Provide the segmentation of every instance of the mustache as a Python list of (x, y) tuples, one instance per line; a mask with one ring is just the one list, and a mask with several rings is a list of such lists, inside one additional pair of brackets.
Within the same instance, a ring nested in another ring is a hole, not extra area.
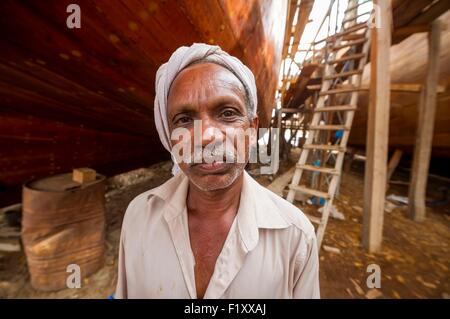
[(234, 148), (231, 144), (227, 147), (223, 142), (216, 142), (218, 143), (209, 144), (204, 147), (195, 147), (191, 157), (191, 163), (187, 163), (191, 166), (203, 163), (211, 163), (215, 162), (222, 163), (220, 162), (231, 163), (235, 163), (237, 156)]

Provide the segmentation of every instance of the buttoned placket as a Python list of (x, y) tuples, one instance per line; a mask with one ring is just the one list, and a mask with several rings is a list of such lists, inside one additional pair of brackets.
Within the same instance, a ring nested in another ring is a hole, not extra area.
[[(205, 292), (204, 299), (213, 299), (221, 298), (230, 285), (237, 274), (244, 264), (247, 253), (253, 249), (256, 245), (258, 240), (258, 229), (254, 214), (254, 208), (248, 190), (244, 187), (241, 195), (241, 199), (237, 214), (233, 222), (222, 249), (217, 259), (212, 276)], [(197, 297), (195, 281), (195, 258), (191, 247), (189, 235), (187, 209), (185, 205), (182, 213), (171, 212), (167, 215), (176, 216), (174, 218), (167, 220), (172, 238), (186, 284), (191, 298), (196, 299)], [(167, 204), (165, 209), (175, 209)]]

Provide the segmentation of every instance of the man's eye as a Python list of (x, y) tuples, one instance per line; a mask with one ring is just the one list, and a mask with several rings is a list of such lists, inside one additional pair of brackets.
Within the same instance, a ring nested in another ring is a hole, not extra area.
[(226, 110), (222, 112), (222, 116), (225, 117), (231, 117), (237, 114), (232, 110)]
[(180, 118), (176, 119), (175, 124), (184, 124), (189, 123), (191, 122), (191, 118), (186, 116), (182, 116), (184, 117), (178, 117)]

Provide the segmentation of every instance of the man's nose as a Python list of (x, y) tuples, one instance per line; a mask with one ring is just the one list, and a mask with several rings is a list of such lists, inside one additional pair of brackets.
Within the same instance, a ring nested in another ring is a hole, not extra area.
[(223, 141), (224, 135), (222, 131), (215, 121), (208, 116), (206, 116), (201, 119), (202, 133), (202, 146), (204, 147), (210, 143), (214, 141), (215, 142)]

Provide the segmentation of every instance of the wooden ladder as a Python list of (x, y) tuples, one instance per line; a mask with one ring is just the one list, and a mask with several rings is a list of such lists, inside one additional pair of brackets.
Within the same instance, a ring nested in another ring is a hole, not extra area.
[[(286, 200), (293, 203), (296, 193), (300, 193), (324, 201), (322, 216), (318, 217), (307, 215), (311, 222), (318, 225), (316, 232), (319, 250), (323, 239), (334, 197), (338, 188), (347, 144), (355, 112), (357, 108), (358, 92), (361, 88), (361, 82), (363, 70), (366, 63), (370, 47), (370, 30), (367, 23), (356, 23), (356, 16), (355, 23), (326, 39), (328, 45), (325, 56), (325, 68), (319, 95), (309, 128), (308, 134), (295, 170)], [(314, 176), (319, 176), (319, 181), (323, 176), (327, 185), (321, 187), (321, 183), (314, 182)], [(309, 186), (301, 179), (307, 175), (304, 171), (308, 171), (310, 176)], [(335, 140), (330, 144), (332, 130), (340, 135), (334, 135)], [(344, 65), (338, 73), (334, 67), (339, 64)], [(344, 55), (338, 56), (339, 51), (349, 49)], [(349, 19), (345, 19), (343, 26), (348, 25)], [(328, 134), (326, 140), (322, 139), (324, 133)], [(330, 165), (325, 165), (331, 160), (335, 161)], [(318, 155), (322, 160), (317, 161)]]

